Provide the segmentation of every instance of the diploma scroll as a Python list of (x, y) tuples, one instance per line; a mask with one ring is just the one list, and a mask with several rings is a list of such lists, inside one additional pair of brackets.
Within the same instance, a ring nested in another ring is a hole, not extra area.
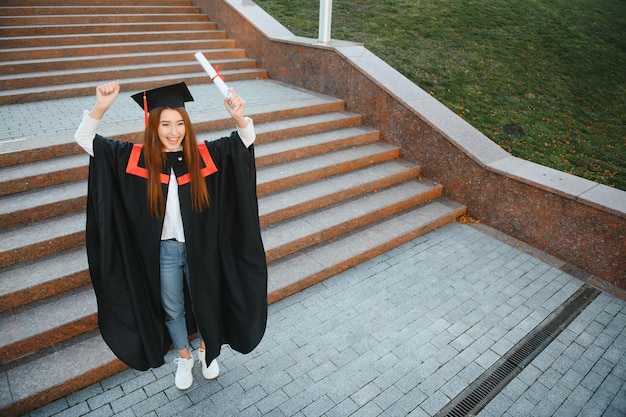
[(221, 77), (221, 75), (217, 73), (211, 64), (209, 63), (201, 52), (197, 52), (195, 55), (196, 59), (207, 73), (213, 82), (220, 91), (225, 98), (230, 98), (231, 94), (228, 90), (227, 86)]

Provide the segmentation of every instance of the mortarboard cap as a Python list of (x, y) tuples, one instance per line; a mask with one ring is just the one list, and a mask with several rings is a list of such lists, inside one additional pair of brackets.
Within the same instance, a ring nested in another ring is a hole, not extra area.
[(184, 81), (180, 83), (161, 87), (134, 94), (131, 97), (140, 107), (144, 109), (147, 127), (147, 113), (158, 107), (184, 107), (184, 103), (190, 101), (195, 101)]

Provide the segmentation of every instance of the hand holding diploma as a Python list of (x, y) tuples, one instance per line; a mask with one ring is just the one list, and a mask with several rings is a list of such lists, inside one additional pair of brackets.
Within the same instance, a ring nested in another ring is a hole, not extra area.
[(245, 105), (245, 101), (235, 92), (233, 88), (228, 88), (223, 79), (223, 78), (206, 59), (201, 52), (197, 52), (194, 56), (201, 65), (216, 86), (220, 91), (224, 97), (225, 106), (227, 110), (235, 120), (237, 124), (240, 128), (244, 128), (247, 126), (247, 122), (243, 116), (243, 112)]
[(233, 88), (228, 88), (229, 97), (224, 97), (224, 102), (226, 109), (237, 123), (238, 127), (242, 128), (246, 127), (248, 123), (243, 114), (244, 113), (245, 101), (237, 94)]

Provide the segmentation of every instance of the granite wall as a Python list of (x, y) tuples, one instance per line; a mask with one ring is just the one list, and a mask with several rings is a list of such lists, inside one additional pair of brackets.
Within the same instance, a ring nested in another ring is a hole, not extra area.
[(343, 99), (348, 110), (363, 115), (364, 124), (380, 129), (383, 140), (400, 146), (403, 157), (420, 164), (424, 176), (443, 184), (446, 195), (466, 205), (470, 216), (500, 231), (516, 238), (624, 290), (626, 285), (626, 193), (606, 186), (513, 157), (433, 98), (359, 44), (334, 40), (327, 44), (321, 44), (315, 39), (297, 37), (249, 0), (192, 0), (213, 20), (269, 73), (270, 78)]

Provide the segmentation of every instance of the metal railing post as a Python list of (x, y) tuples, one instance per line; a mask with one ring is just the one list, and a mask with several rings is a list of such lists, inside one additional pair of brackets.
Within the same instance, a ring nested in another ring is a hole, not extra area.
[(320, 0), (319, 32), (318, 39), (320, 43), (326, 43), (330, 42), (331, 34), (331, 28), (332, 6), (332, 0)]

